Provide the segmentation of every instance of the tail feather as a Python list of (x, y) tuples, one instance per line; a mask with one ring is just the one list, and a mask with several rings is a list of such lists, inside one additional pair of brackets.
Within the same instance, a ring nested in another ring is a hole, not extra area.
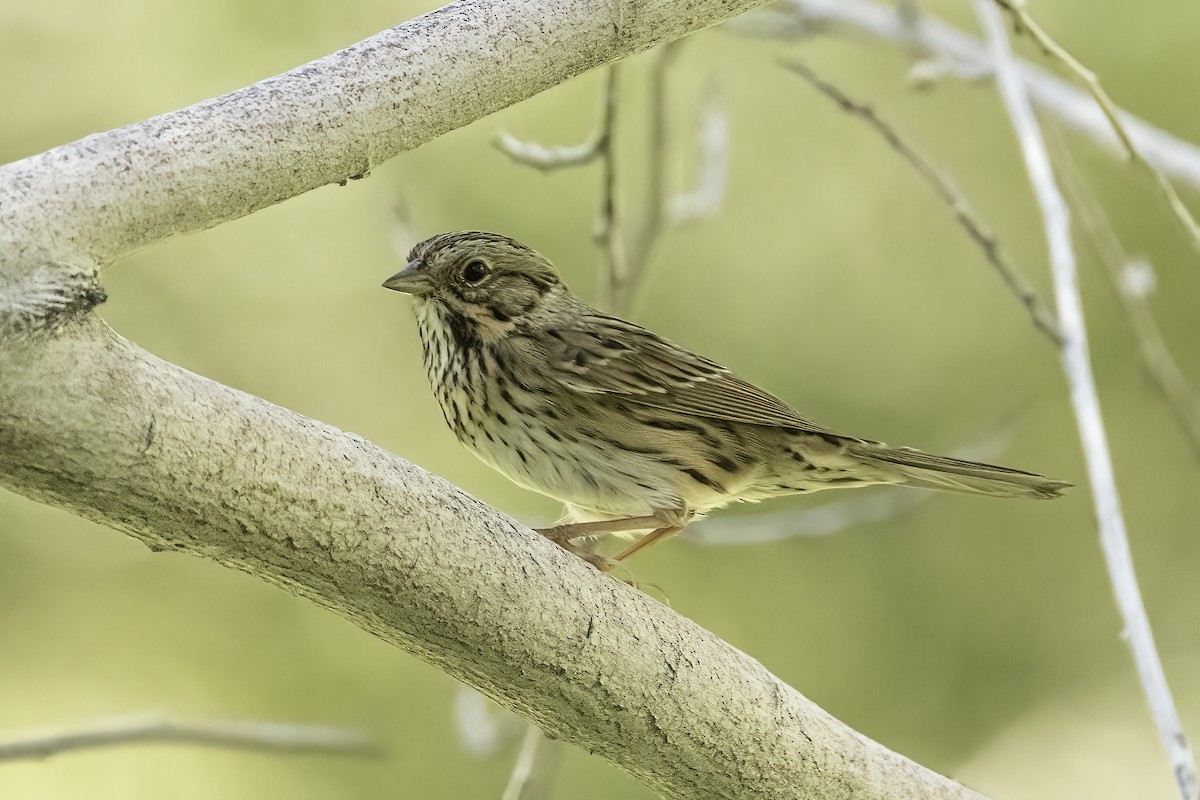
[(898, 473), (902, 484), (917, 487), (955, 491), (999, 497), (1024, 497), (1046, 499), (1058, 498), (1072, 484), (1025, 471), (931, 454), (904, 448), (893, 448), (864, 442), (852, 444), (849, 449), (854, 456)]

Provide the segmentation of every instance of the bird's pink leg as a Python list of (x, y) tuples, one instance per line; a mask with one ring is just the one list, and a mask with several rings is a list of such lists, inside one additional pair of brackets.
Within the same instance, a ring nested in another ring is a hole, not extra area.
[(659, 528), (644, 536), (614, 558), (613, 561), (622, 561), (641, 550), (667, 538), (672, 535), (682, 530), (682, 526), (672, 526)]
[(560, 545), (564, 545), (577, 538), (613, 533), (653, 528), (662, 524), (663, 520), (660, 516), (648, 516), (565, 524), (536, 530), (545, 537)]

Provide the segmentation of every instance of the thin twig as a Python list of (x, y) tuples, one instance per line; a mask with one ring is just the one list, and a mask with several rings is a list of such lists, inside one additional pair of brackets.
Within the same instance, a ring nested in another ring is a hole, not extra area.
[(1017, 69), (1000, 13), (992, 0), (974, 0), (975, 10), (985, 34), (1000, 92), (1015, 130), (1044, 221), (1054, 279), (1059, 321), (1065, 340), (1061, 353), (1089, 473), (1103, 552), (1137, 670), (1183, 799), (1194, 800), (1198, 797), (1195, 762), (1165, 677), (1135, 575), (1089, 354), (1082, 300), (1078, 287), (1076, 261), (1072, 242), (1069, 210), (1058, 187), (1044, 141)]
[(559, 744), (546, 738), (537, 726), (530, 723), (523, 738), (516, 762), (509, 781), (502, 795), (502, 800), (534, 800), (547, 795), (552, 784), (553, 776), (558, 764)]
[(601, 135), (595, 133), (579, 145), (567, 146), (549, 146), (522, 140), (502, 130), (493, 139), (493, 145), (517, 163), (544, 171), (551, 171), (562, 168), (584, 165), (595, 159), (600, 153)]
[[(973, 81), (992, 72), (983, 47), (977, 38), (925, 12), (915, 26), (905, 20), (892, 5), (863, 0), (786, 0), (777, 11), (759, 11), (736, 18), (720, 28), (746, 35), (794, 39), (828, 33), (848, 35), (854, 38), (879, 40), (919, 50), (940, 64), (942, 73)], [(1105, 115), (1088, 93), (1027, 61), (1018, 61), (1018, 70), (1029, 94), (1038, 107), (1112, 152), (1124, 152)], [(1122, 110), (1118, 114), (1131, 139), (1148, 160), (1171, 177), (1194, 188), (1200, 188), (1200, 148)]]
[(705, 111), (700, 129), (703, 158), (700, 181), (694, 192), (666, 198), (667, 161), (666, 157), (667, 77), (681, 49), (682, 39), (663, 45), (651, 74), (649, 127), (650, 163), (646, 185), (646, 215), (632, 244), (628, 244), (624, 207), (620, 194), (620, 167), (617, 161), (615, 138), (620, 106), (619, 65), (612, 65), (605, 74), (602, 111), (596, 131), (578, 146), (552, 147), (522, 140), (501, 131), (492, 143), (517, 163), (548, 171), (600, 161), (602, 166), (600, 209), (596, 237), (602, 245), (604, 263), (599, 275), (601, 302), (617, 314), (628, 314), (664, 228), (716, 213), (723, 199), (727, 166), (728, 128), (723, 110), (714, 102)]
[(454, 698), (453, 718), (460, 745), (473, 756), (482, 757), (493, 755), (517, 737), (520, 731), (518, 718), (510, 712), (494, 706), (486, 696), (464, 684), (460, 684)]
[(678, 40), (661, 47), (651, 71), (649, 93), (649, 166), (647, 172), (645, 216), (639, 233), (631, 250), (631, 262), (634, 267), (632, 281), (637, 280), (656, 243), (664, 222), (666, 171), (667, 109), (667, 81), (670, 69), (682, 51), (683, 40)]
[(155, 713), (102, 721), (70, 730), (19, 736), (7, 742), (0, 742), (0, 762), (43, 758), (69, 751), (138, 743), (175, 743), (272, 752), (284, 754), (319, 753), (361, 756), (377, 756), (380, 750), (363, 732), (326, 726), (249, 721), (194, 721), (180, 720)]
[(604, 247), (605, 269), (601, 271), (602, 293), (607, 299), (607, 305), (618, 314), (626, 307), (630, 277), (630, 268), (624, 241), (622, 210), (619, 196), (618, 169), (615, 147), (615, 134), (619, 110), (619, 80), (621, 67), (619, 63), (608, 67), (605, 78), (603, 111), (599, 137), (598, 154), (602, 165), (601, 198), (598, 225), (598, 236)]
[(668, 202), (667, 213), (669, 224), (676, 227), (681, 227), (703, 218), (715, 215), (720, 211), (724, 200), (728, 179), (730, 130), (728, 114), (725, 104), (714, 94), (701, 110), (698, 127), (700, 148), (700, 161), (697, 178), (692, 188), (675, 194)]
[(1148, 173), (1169, 205), (1176, 219), (1190, 238), (1194, 247), (1200, 250), (1200, 227), (1172, 185), (1162, 173), (1144, 157), (1121, 119), (1121, 113), (1103, 88), (1094, 72), (1085, 67), (1045, 31), (1029, 13), (1020, 0), (994, 0), (996, 4), (1009, 14), (1018, 32), (1027, 32), (1041, 48), (1045, 54), (1059, 61), (1083, 82), (1109, 122), (1122, 147), (1134, 165)]
[(1143, 365), (1154, 384), (1159, 388), (1191, 442), (1196, 454), (1200, 457), (1200, 399), (1191, 387), (1168, 347), (1147, 300), (1148, 294), (1152, 291), (1153, 269), (1150, 263), (1131, 258), (1125, 251), (1107, 215), (1076, 164), (1061, 136), (1052, 136), (1060, 172), (1081, 221), (1084, 235), (1107, 272), (1128, 319), (1141, 354)]
[(667, 132), (667, 82), (670, 71), (682, 50), (684, 39), (671, 42), (662, 47), (653, 66), (650, 85), (649, 166), (647, 173), (645, 217), (629, 254), (627, 285), (623, 287), (617, 303), (613, 306), (615, 313), (628, 313), (634, 297), (645, 276), (655, 248), (666, 224)]
[(574, 146), (552, 147), (519, 139), (501, 131), (493, 140), (493, 145), (515, 162), (544, 171), (580, 166), (599, 159), (602, 167), (600, 207), (596, 235), (604, 250), (604, 267), (599, 274), (599, 294), (605, 304), (620, 313), (627, 303), (631, 280), (630, 260), (625, 247), (618, 182), (618, 167), (615, 152), (615, 134), (619, 109), (619, 79), (621, 66), (617, 62), (604, 72), (601, 115), (596, 129), (583, 143)]
[(989, 263), (993, 266), (1009, 289), (1025, 306), (1034, 325), (1058, 344), (1062, 344), (1062, 337), (1053, 316), (1018, 269), (1007, 260), (996, 238), (975, 213), (964, 195), (893, 128), (878, 116), (872, 108), (849, 97), (839, 88), (823, 79), (804, 64), (789, 60), (783, 66), (802, 77), (818, 90), (838, 104), (843, 110), (864, 120), (928, 182), (949, 207), (957, 220), (981, 249)]

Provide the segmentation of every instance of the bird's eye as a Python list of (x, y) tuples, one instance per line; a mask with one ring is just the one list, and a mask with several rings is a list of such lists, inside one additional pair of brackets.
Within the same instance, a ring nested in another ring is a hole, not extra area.
[(468, 284), (477, 284), (488, 274), (488, 267), (486, 263), (480, 260), (472, 260), (465, 265), (462, 272), (463, 278)]

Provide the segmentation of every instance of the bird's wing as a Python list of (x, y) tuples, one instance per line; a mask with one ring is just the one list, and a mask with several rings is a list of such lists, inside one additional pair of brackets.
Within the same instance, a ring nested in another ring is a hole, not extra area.
[(594, 311), (565, 326), (559, 326), (547, 331), (547, 355), (552, 372), (563, 386), (579, 393), (613, 395), (637, 404), (711, 419), (789, 428), (816, 434), (836, 434), (799, 416), (781, 400), (732, 374), (728, 369), (629, 322)]

